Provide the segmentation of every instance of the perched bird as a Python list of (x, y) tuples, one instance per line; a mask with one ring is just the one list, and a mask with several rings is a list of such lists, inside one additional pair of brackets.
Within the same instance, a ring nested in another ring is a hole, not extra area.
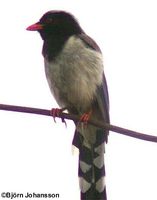
[[(87, 122), (88, 118), (98, 120), (109, 124), (109, 101), (107, 85), (103, 69), (103, 61), (101, 51), (96, 42), (85, 33), (74, 16), (70, 13), (63, 11), (53, 10), (44, 14), (38, 22), (28, 27), (27, 30), (32, 31), (38, 31), (43, 39), (43, 46), (42, 53), (44, 58), (44, 62), (46, 77), (51, 91), (56, 100), (61, 108), (66, 108), (69, 113), (81, 116)], [(81, 199), (96, 200), (106, 200), (106, 188), (104, 180), (105, 176), (104, 157), (104, 143), (107, 142), (108, 131), (87, 123), (87, 125), (83, 126), (79, 123), (75, 122), (76, 126), (73, 143), (79, 150), (79, 168), (78, 172), (80, 181), (81, 195)]]

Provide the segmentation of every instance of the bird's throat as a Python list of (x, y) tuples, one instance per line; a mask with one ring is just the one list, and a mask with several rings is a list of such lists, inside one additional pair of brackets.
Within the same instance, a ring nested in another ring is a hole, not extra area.
[(43, 56), (50, 62), (54, 60), (55, 60), (55, 59), (62, 50), (66, 41), (67, 41), (68, 37), (69, 36), (65, 36), (61, 35), (63, 36), (57, 35), (55, 35), (51, 37), (46, 40), (44, 40), (44, 42), (42, 52)]

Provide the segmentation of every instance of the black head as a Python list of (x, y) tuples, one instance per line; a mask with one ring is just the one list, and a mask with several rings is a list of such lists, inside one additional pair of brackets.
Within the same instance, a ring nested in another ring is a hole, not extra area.
[(40, 34), (43, 40), (49, 39), (51, 37), (55, 36), (66, 37), (70, 36), (74, 34), (79, 34), (83, 32), (78, 22), (75, 18), (74, 16), (67, 12), (63, 11), (58, 11), (54, 10), (56, 11), (50, 11), (44, 14), (40, 20), (36, 23), (28, 27), (27, 30), (34, 31), (38, 31)]

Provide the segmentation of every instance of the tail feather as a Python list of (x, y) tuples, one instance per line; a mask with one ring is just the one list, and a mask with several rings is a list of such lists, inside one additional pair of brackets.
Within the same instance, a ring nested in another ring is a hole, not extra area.
[(81, 200), (107, 200), (106, 189), (105, 187), (104, 190), (100, 193), (96, 190), (95, 189), (95, 185), (91, 185), (93, 186), (85, 193), (81, 192)]
[(79, 171), (78, 169), (79, 180), (81, 192), (81, 200), (107, 200), (106, 191), (105, 180), (105, 176), (104, 155), (104, 140), (100, 140), (100, 134), (97, 134), (97, 141), (91, 147), (85, 146), (83, 141), (84, 139), (82, 135), (79, 132), (75, 131), (75, 135), (73, 141), (73, 145), (75, 145), (78, 149), (79, 147)]

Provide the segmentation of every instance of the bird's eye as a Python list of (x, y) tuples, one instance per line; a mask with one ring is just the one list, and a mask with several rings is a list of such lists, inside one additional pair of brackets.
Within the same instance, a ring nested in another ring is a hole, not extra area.
[(46, 20), (46, 24), (47, 22), (48, 24), (53, 22), (53, 19), (51, 18), (47, 18)]

